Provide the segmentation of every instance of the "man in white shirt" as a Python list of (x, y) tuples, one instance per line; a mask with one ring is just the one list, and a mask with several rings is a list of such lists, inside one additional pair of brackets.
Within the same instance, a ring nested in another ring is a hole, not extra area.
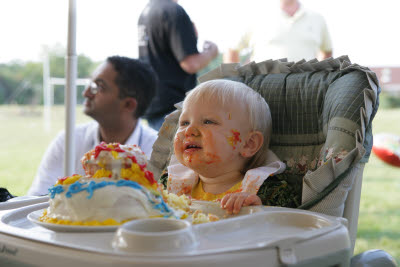
[(273, 14), (266, 16), (267, 18), (263, 22), (259, 21), (251, 41), (253, 47), (252, 60), (259, 62), (270, 59), (277, 59), (286, 58), (290, 61), (309, 60), (316, 58), (321, 60), (332, 56), (332, 45), (326, 22), (322, 16), (310, 10), (304, 8), (302, 4), (297, 0), (280, 0), (280, 10), (279, 14)]
[[(155, 94), (156, 80), (156, 75), (150, 66), (138, 60), (119, 56), (111, 56), (97, 68), (90, 84), (82, 93), (85, 98), (84, 107), (84, 113), (94, 119), (95, 121), (77, 126), (75, 130), (75, 174), (85, 174), (79, 159), (87, 152), (103, 141), (107, 143), (137, 144), (149, 158), (152, 151), (152, 146), (157, 137), (157, 132), (141, 122), (140, 118), (144, 113)], [(31, 187), (27, 195), (43, 195), (48, 193), (48, 189), (55, 183), (57, 179), (63, 176), (64, 166), (65, 132), (61, 132), (53, 141), (47, 150), (43, 158)]]

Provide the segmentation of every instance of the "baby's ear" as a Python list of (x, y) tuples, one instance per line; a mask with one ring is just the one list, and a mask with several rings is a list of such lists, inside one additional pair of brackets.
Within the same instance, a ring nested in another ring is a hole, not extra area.
[(253, 131), (248, 134), (248, 135), (241, 149), (240, 153), (243, 157), (247, 158), (251, 157), (258, 152), (258, 150), (262, 147), (264, 140), (263, 135), (261, 132), (257, 131)]

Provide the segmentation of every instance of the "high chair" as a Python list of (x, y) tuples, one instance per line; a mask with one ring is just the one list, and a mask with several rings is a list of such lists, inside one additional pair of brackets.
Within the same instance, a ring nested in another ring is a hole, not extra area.
[[(243, 207), (241, 215), (226, 218), (218, 203), (194, 200), (189, 209), (194, 213), (199, 210), (216, 215), (222, 219), (216, 222), (191, 225), (192, 215), (188, 214), (187, 220), (165, 219), (139, 219), (106, 229), (93, 226), (47, 224), (38, 220), (48, 206), (47, 200), (22, 200), (17, 208), (6, 201), (0, 208), (0, 266), (69, 266), (73, 264), (80, 266), (203, 266), (207, 265), (228, 267), (237, 266), (343, 266), (397, 266), (386, 252), (380, 250), (370, 251), (351, 257), (356, 231), (363, 166), (368, 159), (372, 144), (371, 121), (378, 107), (379, 86), (375, 75), (367, 69), (350, 63), (346, 57), (319, 62), (315, 61), (291, 63), (271, 60), (257, 64), (251, 63), (245, 66), (233, 65), (224, 65), (200, 78), (200, 82), (215, 78), (231, 79), (245, 83), (265, 97), (272, 111), (273, 129), (271, 148), (287, 166), (285, 173), (268, 177), (262, 188), (266, 189), (268, 205), (285, 207), (265, 207), (261, 206)], [(167, 117), (159, 133), (159, 137), (154, 146), (149, 166), (157, 177), (172, 160), (172, 145), (181, 107), (177, 104), (177, 110)], [(275, 190), (273, 182), (278, 181), (288, 186)], [(268, 149), (268, 158), (273, 158), (272, 152)], [(269, 192), (276, 197), (270, 199)], [(110, 231), (99, 233), (89, 231)], [(292, 197), (297, 201), (288, 201)], [(298, 209), (309, 209), (313, 212)]]
[[(285, 173), (295, 177), (302, 183), (301, 202), (297, 207), (334, 216), (343, 217), (348, 220), (348, 228), (353, 251), (356, 237), (363, 170), (372, 149), (372, 136), (371, 123), (378, 109), (380, 88), (376, 75), (367, 68), (351, 63), (347, 55), (335, 59), (331, 58), (320, 62), (318, 60), (291, 62), (284, 60), (269, 60), (258, 63), (252, 62), (243, 66), (236, 64), (224, 64), (200, 77), (199, 82), (215, 79), (229, 79), (245, 83), (263, 96), (271, 109), (273, 124), (270, 148), (287, 166)], [(151, 167), (156, 177), (165, 169), (173, 152), (172, 143), (180, 112), (179, 103), (176, 111), (167, 116), (154, 146), (150, 162)]]

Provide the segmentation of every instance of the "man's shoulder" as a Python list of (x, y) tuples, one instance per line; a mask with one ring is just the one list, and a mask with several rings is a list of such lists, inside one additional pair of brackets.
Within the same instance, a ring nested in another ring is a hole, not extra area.
[(323, 15), (311, 9), (305, 8), (304, 9), (304, 13), (307, 18), (317, 22), (325, 22), (325, 19)]
[(98, 131), (98, 127), (99, 127), (98, 123), (95, 121), (90, 121), (90, 122), (79, 124), (75, 126), (75, 136), (79, 138), (85, 136), (91, 135), (95, 135)]
[(182, 6), (172, 1), (163, 1), (163, 4), (155, 8), (157, 9), (161, 12), (162, 12), (164, 19), (177, 19), (181, 17), (188, 17), (188, 16), (186, 12)]
[(155, 15), (159, 13), (160, 12), (165, 14), (166, 13), (172, 13), (184, 11), (183, 7), (173, 1), (160, 0), (156, 1), (153, 1), (149, 7), (150, 7), (149, 12), (148, 14), (153, 15)]
[[(94, 135), (98, 130), (98, 123), (95, 121), (91, 121), (91, 122), (79, 124), (75, 126), (74, 132), (75, 134), (75, 138), (78, 140), (83, 140), (85, 136), (92, 135)], [(61, 131), (60, 131), (57, 136), (53, 139), (53, 143), (57, 143), (64, 144), (66, 133), (65, 129)]]
[(95, 121), (89, 121), (91, 122), (81, 123), (76, 125), (75, 127), (75, 131), (85, 131), (95, 129), (99, 128), (98, 127), (98, 123)]
[(147, 138), (155, 141), (156, 140), (158, 136), (158, 132), (144, 123), (142, 121), (141, 125), (143, 132), (144, 139), (145, 138)]

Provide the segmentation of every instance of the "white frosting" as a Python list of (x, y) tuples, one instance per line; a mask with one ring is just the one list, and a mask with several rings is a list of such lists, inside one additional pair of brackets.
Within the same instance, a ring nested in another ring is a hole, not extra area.
[[(48, 209), (47, 216), (51, 218), (73, 221), (93, 221), (91, 220), (102, 221), (111, 218), (119, 222), (129, 219), (146, 218), (153, 216), (162, 215), (159, 210), (153, 208), (148, 198), (144, 192), (140, 190), (125, 186), (118, 187), (114, 185), (110, 185), (94, 190), (92, 197), (88, 199), (89, 193), (86, 191), (75, 193), (70, 197), (66, 197), (69, 185), (64, 185), (64, 192), (55, 194), (54, 198), (50, 200), (50, 205)], [(111, 180), (107, 178), (95, 179), (96, 182), (107, 181)], [(80, 182), (88, 181), (89, 180), (83, 179)], [(143, 188), (145, 192), (148, 190)], [(153, 196), (150, 192), (149, 196)]]

